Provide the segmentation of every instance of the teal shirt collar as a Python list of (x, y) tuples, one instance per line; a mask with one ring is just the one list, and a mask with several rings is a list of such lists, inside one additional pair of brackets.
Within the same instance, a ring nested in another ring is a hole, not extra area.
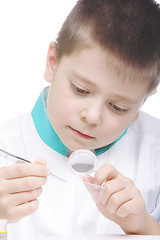
[[(47, 110), (47, 98), (49, 87), (48, 87), (44, 89), (38, 99), (31, 113), (36, 129), (40, 137), (46, 144), (57, 152), (65, 156), (67, 156), (68, 150), (67, 148), (62, 142), (54, 130), (52, 126), (48, 117)], [(110, 144), (101, 148), (95, 149), (95, 152), (97, 156), (107, 151), (126, 134), (127, 130), (127, 128), (125, 131), (117, 140)]]

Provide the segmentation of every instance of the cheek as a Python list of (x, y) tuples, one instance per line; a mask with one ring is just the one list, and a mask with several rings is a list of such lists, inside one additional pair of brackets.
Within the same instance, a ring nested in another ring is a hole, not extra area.
[(105, 139), (106, 137), (111, 142), (115, 140), (121, 136), (124, 132), (128, 126), (128, 121), (126, 121), (126, 120), (115, 117), (116, 118), (111, 117), (113, 118), (108, 118), (105, 122), (105, 123), (101, 128), (101, 137)]
[(74, 107), (71, 100), (64, 95), (62, 94), (58, 96), (54, 95), (53, 97), (49, 97), (48, 100), (48, 113), (50, 120), (51, 120), (58, 123), (59, 122), (63, 122), (71, 118), (74, 113)]

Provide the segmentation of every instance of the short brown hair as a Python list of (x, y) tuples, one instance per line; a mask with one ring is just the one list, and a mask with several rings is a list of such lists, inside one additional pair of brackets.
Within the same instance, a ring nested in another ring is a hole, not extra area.
[[(152, 91), (159, 84), (160, 78), (160, 9), (158, 4), (153, 0), (79, 0), (65, 21), (58, 35), (57, 41), (58, 49), (58, 57), (60, 60), (63, 55), (69, 55), (85, 47), (89, 47), (91, 43), (95, 43), (104, 49), (115, 59), (120, 60), (119, 68), (118, 72), (122, 72), (120, 69), (122, 65), (127, 69), (134, 69), (134, 72), (141, 72), (140, 76), (148, 83), (148, 92)], [(131, 77), (134, 81), (137, 76), (136, 75)]]

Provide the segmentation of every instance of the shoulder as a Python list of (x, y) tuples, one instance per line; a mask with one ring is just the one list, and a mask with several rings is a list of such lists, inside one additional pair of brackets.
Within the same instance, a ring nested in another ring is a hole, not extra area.
[(10, 137), (18, 134), (19, 131), (18, 131), (20, 127), (20, 118), (22, 117), (18, 116), (17, 117), (10, 119), (9, 119), (5, 121), (0, 124), (0, 140), (2, 140), (10, 136)]
[(22, 128), (28, 123), (29, 125), (29, 121), (31, 124), (32, 118), (31, 120), (31, 115), (30, 113), (28, 114), (23, 114), (7, 120), (1, 123), (0, 124), (0, 139), (2, 139), (8, 136), (14, 136), (21, 135), (22, 131)]
[(33, 121), (30, 113), (26, 114), (23, 114), (8, 120), (0, 124), (0, 148), (6, 149), (14, 153), (14, 151), (19, 152), (21, 152), (26, 141), (30, 141), (27, 139), (31, 139), (34, 134), (35, 130)]
[(131, 123), (128, 129), (131, 135), (134, 135), (134, 137), (139, 139), (147, 141), (154, 145), (156, 145), (160, 147), (160, 119), (154, 117), (144, 112), (140, 111), (139, 117), (137, 121)]

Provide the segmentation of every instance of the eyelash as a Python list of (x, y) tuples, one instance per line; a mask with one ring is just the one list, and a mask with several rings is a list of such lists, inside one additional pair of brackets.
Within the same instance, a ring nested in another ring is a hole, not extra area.
[(90, 92), (86, 90), (77, 86), (71, 82), (70, 81), (72, 89), (78, 94), (83, 95), (88, 95), (89, 93)]
[(124, 109), (114, 104), (110, 103), (110, 105), (114, 110), (115, 111), (120, 113), (124, 113), (128, 111), (128, 109)]
[[(86, 90), (77, 86), (71, 82), (70, 83), (71, 87), (77, 94), (82, 95), (88, 95), (89, 93), (90, 92)], [(114, 111), (115, 111), (119, 113), (124, 113), (128, 111), (128, 109), (124, 109), (114, 104), (110, 103), (110, 105)]]

